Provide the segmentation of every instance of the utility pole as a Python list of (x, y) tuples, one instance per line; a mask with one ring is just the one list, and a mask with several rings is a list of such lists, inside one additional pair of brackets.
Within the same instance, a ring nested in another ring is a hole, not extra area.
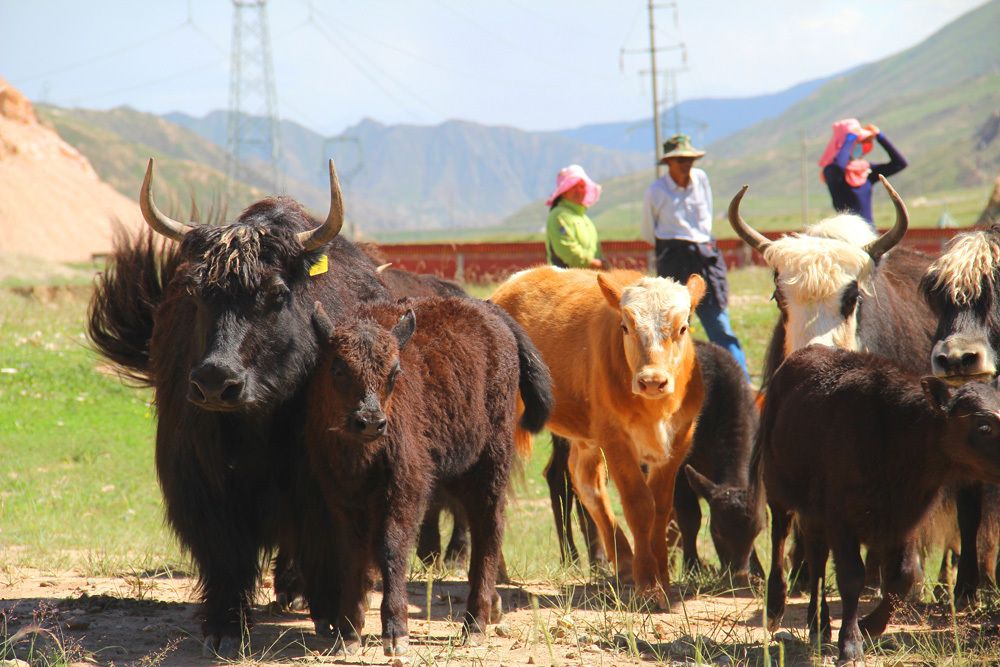
[[(624, 54), (648, 53), (650, 58), (650, 70), (640, 70), (640, 74), (649, 73), (651, 80), (654, 135), (654, 163), (658, 176), (660, 172), (659, 162), (662, 145), (660, 114), (661, 107), (658, 84), (657, 53), (665, 51), (678, 50), (682, 52), (682, 59), (686, 64), (686, 45), (682, 42), (660, 47), (656, 46), (655, 13), (657, 9), (671, 8), (673, 12), (674, 26), (678, 27), (677, 2), (657, 3), (652, 0), (647, 0), (649, 31), (649, 48), (629, 49), (622, 48), (620, 52), (620, 67), (624, 69)], [(675, 125), (679, 128), (679, 112), (675, 107)], [(676, 81), (673, 85), (676, 106)], [(669, 73), (683, 70), (668, 70)]]
[[(659, 159), (661, 148), (661, 128), (659, 110), (658, 82), (655, 37), (655, 5), (653, 0), (648, 0), (649, 47), (650, 61), (650, 72), (652, 91), (653, 119), (654, 131), (654, 154), (655, 166), (659, 171)], [(676, 4), (674, 4), (675, 10), (676, 14)]]
[(268, 0), (232, 0), (234, 12), (231, 53), (229, 105), (227, 128), (227, 198), (233, 198), (235, 184), (242, 180), (252, 180), (246, 162), (248, 158), (256, 158), (266, 162), (265, 187), (274, 194), (281, 190), (278, 165), (280, 146), (277, 104), (266, 4)]

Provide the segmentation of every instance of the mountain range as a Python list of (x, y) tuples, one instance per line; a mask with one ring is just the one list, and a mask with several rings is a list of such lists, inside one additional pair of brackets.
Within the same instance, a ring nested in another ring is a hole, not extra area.
[[(718, 215), (728, 197), (742, 182), (753, 185), (746, 207), (765, 225), (800, 226), (803, 206), (812, 218), (830, 204), (815, 163), (828, 138), (830, 122), (847, 115), (878, 124), (910, 160), (910, 167), (893, 180), (904, 195), (962, 192), (976, 194), (1000, 169), (1000, 119), (1000, 41), (994, 36), (1000, 21), (1000, 0), (993, 0), (950, 23), (923, 42), (894, 56), (829, 77), (805, 82), (781, 92), (749, 98), (689, 100), (677, 107), (683, 126), (709, 153), (700, 163), (711, 175)], [(382, 239), (422, 231), (441, 238), (458, 236), (457, 229), (477, 229), (480, 236), (536, 233), (545, 214), (543, 200), (552, 187), (559, 167), (580, 162), (604, 187), (604, 196), (592, 212), (604, 236), (634, 237), (643, 193), (653, 176), (651, 127), (648, 121), (596, 124), (560, 131), (538, 132), (452, 120), (434, 126), (388, 125), (368, 118), (330, 138), (292, 121), (280, 121), (282, 189), (319, 213), (328, 205), (326, 158), (335, 157), (345, 190), (349, 219), (365, 233)], [(126, 196), (134, 197), (148, 155), (159, 158), (158, 196), (184, 210), (193, 196), (203, 206), (219, 201), (224, 183), (227, 112), (217, 111), (198, 118), (178, 111), (161, 117), (125, 107), (104, 111), (39, 106), (39, 115), (90, 160), (98, 174)], [(233, 211), (264, 195), (268, 182), (262, 170), (251, 169), (228, 206)], [(672, 131), (673, 112), (663, 114), (664, 132)]]

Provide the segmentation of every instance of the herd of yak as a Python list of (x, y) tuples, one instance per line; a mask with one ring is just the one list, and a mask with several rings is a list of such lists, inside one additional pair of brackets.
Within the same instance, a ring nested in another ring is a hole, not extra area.
[[(346, 653), (359, 649), (369, 593), (380, 577), (382, 641), (388, 656), (408, 649), (406, 580), (411, 549), (430, 559), (440, 552), (437, 513), (445, 506), (454, 512), (456, 529), (446, 553), (454, 559), (471, 550), (464, 636), (474, 642), (503, 613), (495, 582), (506, 575), (501, 550), (510, 471), (530, 450), (531, 434), (548, 427), (556, 443), (546, 472), (563, 559), (578, 559), (570, 518), (575, 507), (592, 564), (606, 561), (639, 596), (665, 607), (673, 523), (679, 527), (685, 566), (698, 567), (699, 496), (709, 504), (711, 534), (721, 565), (740, 577), (762, 568), (752, 546), (770, 507), (772, 544), (765, 616), (772, 631), (780, 623), (786, 596), (784, 540), (795, 525), (795, 567), (802, 567), (811, 596), (808, 617), (811, 638), (830, 640), (829, 614), (822, 583), (831, 550), (843, 606), (840, 660), (864, 661), (864, 639), (883, 633), (894, 607), (911, 592), (929, 547), (958, 559), (956, 599), (974, 597), (981, 577), (993, 579), (1000, 522), (1000, 393), (995, 380), (1000, 343), (1000, 229), (960, 233), (937, 260), (898, 245), (909, 224), (904, 203), (883, 178), (897, 214), (892, 229), (878, 237), (857, 216), (839, 215), (772, 241), (745, 223), (738, 210), (746, 188), (729, 205), (730, 224), (772, 267), (780, 320), (773, 331), (760, 393), (755, 396), (724, 349), (691, 339), (690, 318), (706, 287), (697, 274), (683, 284), (630, 271), (566, 270), (543, 266), (514, 274), (486, 301), (469, 297), (454, 283), (380, 265), (375, 253), (340, 236), (344, 206), (332, 160), (330, 215), (320, 224), (289, 198), (262, 199), (226, 225), (200, 225), (174, 221), (154, 206), (151, 159), (140, 194), (140, 208), (152, 232), (120, 239), (90, 303), (89, 334), (97, 349), (131, 379), (153, 387), (158, 417), (155, 458), (169, 524), (197, 564), (202, 594), (206, 651), (232, 655), (249, 627), (253, 596), (268, 554), (275, 554), (275, 592), (280, 602), (307, 606), (317, 631)], [(860, 621), (857, 607), (867, 575), (882, 586), (882, 603)], [(609, 502), (607, 477), (617, 486), (632, 540), (619, 528)]]

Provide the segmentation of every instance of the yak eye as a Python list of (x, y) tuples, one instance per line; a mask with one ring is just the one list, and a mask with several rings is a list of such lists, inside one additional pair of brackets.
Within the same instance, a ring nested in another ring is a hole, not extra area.
[(993, 426), (991, 422), (982, 418), (978, 423), (976, 428), (978, 432), (982, 435), (991, 435), (993, 431)]
[(688, 325), (686, 324), (680, 327), (678, 331), (679, 335), (682, 336), (688, 331)]
[(338, 358), (333, 361), (331, 366), (331, 370), (332, 374), (336, 377), (342, 377), (346, 375), (347, 370), (347, 366), (343, 359)]

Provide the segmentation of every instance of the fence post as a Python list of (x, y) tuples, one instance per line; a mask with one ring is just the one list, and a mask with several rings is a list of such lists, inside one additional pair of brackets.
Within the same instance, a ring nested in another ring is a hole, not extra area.
[(460, 251), (456, 253), (456, 263), (454, 280), (460, 284), (464, 284), (464, 253)]

